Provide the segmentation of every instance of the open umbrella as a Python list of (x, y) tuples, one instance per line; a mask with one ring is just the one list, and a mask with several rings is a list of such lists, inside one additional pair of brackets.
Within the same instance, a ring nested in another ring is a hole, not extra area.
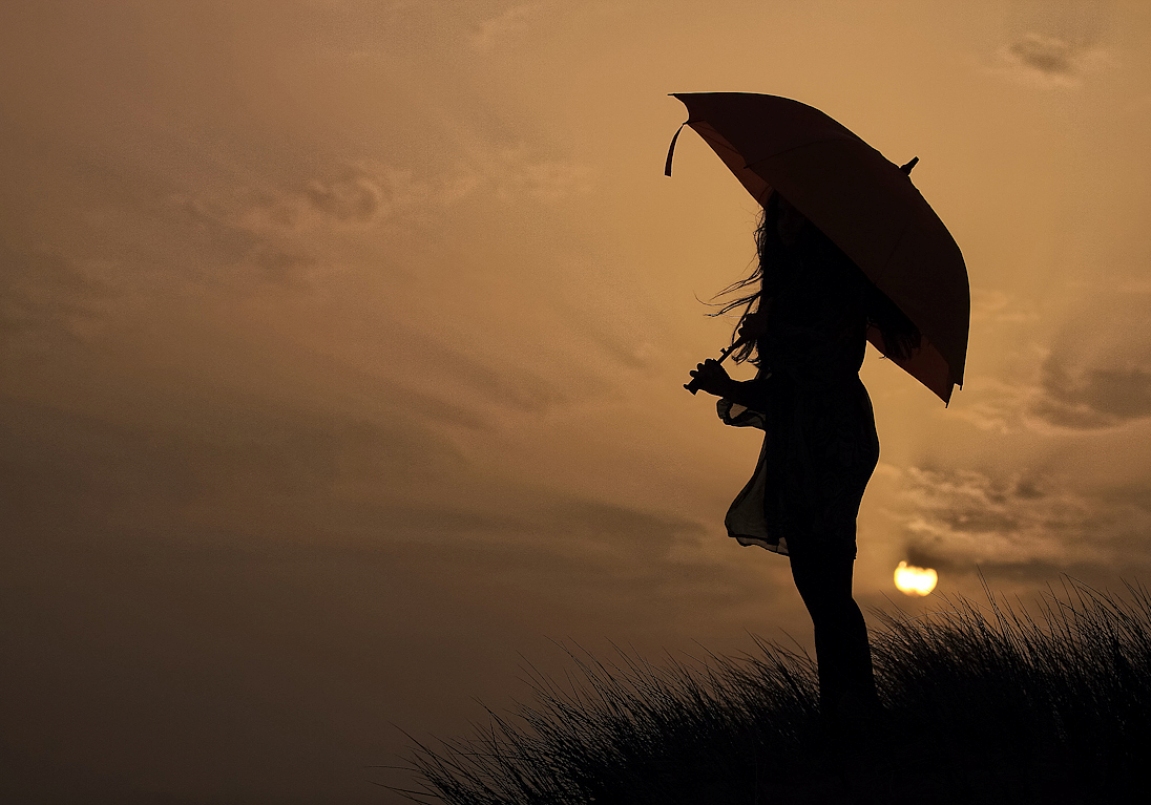
[[(947, 403), (956, 384), (962, 386), (969, 328), (970, 294), (964, 258), (950, 233), (910, 180), (909, 174), (917, 159), (900, 168), (845, 127), (816, 108), (784, 97), (747, 93), (675, 93), (688, 108), (687, 126), (698, 132), (760, 204), (776, 189), (800, 212), (821, 229), (922, 332), (921, 347), (905, 360), (888, 356)], [(886, 356), (882, 335), (873, 326), (867, 337)], [(665, 172), (670, 177), (672, 156), (682, 125), (670, 144)]]

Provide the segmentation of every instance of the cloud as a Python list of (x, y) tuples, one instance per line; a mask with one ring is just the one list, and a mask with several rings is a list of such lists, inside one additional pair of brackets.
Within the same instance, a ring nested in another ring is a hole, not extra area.
[(1042, 365), (1039, 387), (1028, 408), (1028, 414), (1046, 425), (1073, 430), (1093, 430), (1116, 427), (1134, 421), (1151, 417), (1151, 366), (1131, 365), (1121, 368), (1108, 368), (1091, 364), (1074, 370), (1053, 354)]
[(592, 190), (596, 175), (592, 168), (565, 160), (540, 157), (522, 146), (506, 148), (471, 148), (453, 169), (421, 175), (411, 170), (371, 161), (346, 166), (328, 175), (277, 188), (259, 189), (240, 187), (226, 193), (195, 195), (179, 194), (169, 197), (170, 206), (183, 211), (190, 219), (260, 235), (296, 235), (320, 231), (366, 230), (382, 224), (416, 220), (453, 206), (469, 198), (484, 196), (510, 201), (523, 199), (550, 204)]
[(1006, 46), (1006, 54), (1015, 62), (1048, 75), (1071, 75), (1077, 71), (1076, 59), (1077, 55), (1076, 49), (1069, 43), (1053, 37), (1046, 37), (1040, 34), (1032, 33)]
[(1005, 434), (1024, 427), (1024, 413), (1035, 392), (1031, 386), (1009, 381), (1001, 381), (991, 377), (979, 379), (977, 386), (964, 388), (961, 405), (955, 406), (955, 416), (968, 422), (981, 430)]
[(697, 549), (708, 531), (701, 523), (678, 515), (544, 487), (481, 477), (467, 458), (403, 411), (392, 411), (384, 422), (231, 401), (217, 392), (202, 400), (185, 402), (169, 421), (111, 420), (21, 401), (0, 400), (0, 417), (13, 426), (0, 434), (0, 478), (7, 530), (17, 537), (10, 547), (20, 553), (86, 550), (120, 552), (223, 550), (241, 553), (309, 549), (326, 555), (349, 550), (376, 553), (464, 590), (493, 584), (537, 602), (541, 596), (557, 605), (578, 601), (585, 610), (606, 617), (639, 607), (646, 617), (696, 617), (695, 606), (745, 601), (755, 592), (755, 569), (736, 570)]
[(540, 11), (542, 3), (526, 3), (509, 7), (499, 14), (480, 22), (473, 31), (468, 40), (472, 48), (481, 52), (488, 52), (503, 43), (523, 33), (528, 29), (529, 21)]
[(1129, 102), (1124, 108), (1124, 112), (1128, 114), (1138, 114), (1151, 110), (1151, 94), (1144, 94)]
[(452, 205), (475, 191), (483, 178), (469, 169), (427, 177), (417, 177), (414, 172), (383, 164), (366, 163), (345, 166), (330, 173), (284, 186), (263, 188), (237, 187), (229, 191), (194, 195), (176, 194), (169, 198), (169, 204), (196, 221), (260, 235), (300, 235), (322, 231), (342, 232), (368, 229), (386, 221), (394, 221)]
[(1151, 365), (1138, 358), (1125, 359), (1096, 357), (1083, 363), (1073, 363), (1069, 356), (1051, 354), (1045, 359), (1041, 368), (1038, 385), (1028, 396), (1026, 415), (1030, 425), (1041, 430), (1052, 427), (1075, 431), (1094, 431), (1123, 425), (1151, 417)]
[[(1113, 328), (1100, 330), (1097, 319), (1068, 324), (1054, 349), (1034, 347), (1013, 356), (1013, 367), (1006, 378), (985, 377), (964, 392), (963, 404), (956, 407), (956, 415), (983, 430), (1005, 433), (1029, 430), (1047, 435), (1108, 430), (1151, 419), (1151, 355), (1146, 348), (1147, 341), (1137, 304), (1133, 313), (1115, 306), (1108, 312)], [(973, 320), (978, 317), (973, 306)]]
[(86, 267), (81, 263), (53, 253), (21, 253), (0, 245), (0, 333), (34, 340), (44, 345), (59, 337), (83, 340), (105, 319), (109, 304), (116, 294), (108, 277), (109, 264), (91, 260)]
[(330, 235), (347, 244), (349, 235), (371, 231), (387, 223), (403, 223), (449, 206), (472, 192), (472, 181), (463, 175), (417, 178), (412, 172), (385, 165), (347, 165), (327, 173), (277, 187), (238, 186), (227, 190), (171, 194), (166, 205), (188, 229), (184, 234), (201, 242), (219, 264), (235, 278), (251, 278), (286, 285), (306, 284), (324, 261), (318, 253), (323, 236)]
[(384, 548), (399, 565), (430, 568), (441, 583), (462, 589), (489, 586), (499, 598), (521, 599), (535, 607), (572, 607), (594, 620), (623, 618), (627, 623), (690, 622), (706, 630), (726, 608), (744, 605), (773, 593), (763, 590), (763, 579), (755, 563), (723, 561), (699, 548), (709, 532), (700, 522), (669, 514), (546, 490), (535, 490), (529, 497), (523, 489), (507, 490), (493, 501), (501, 508), (444, 510), (440, 507), (415, 506), (397, 514), (395, 522), (406, 524)]
[[(164, 535), (203, 526), (203, 519), (235, 529), (273, 530), (283, 524), (283, 513), (370, 491), (376, 500), (386, 500), (457, 470), (463, 459), (455, 448), (410, 412), (394, 408), (383, 422), (229, 400), (219, 389), (211, 397), (184, 399), (142, 421), (125, 412), (122, 418), (75, 413), (51, 405), (0, 399), (0, 414), (11, 427), (1, 438), (0, 479), (13, 498), (7, 509), (7, 526), (15, 532), (44, 525), (46, 519), (75, 517), (69, 528), (81, 534), (119, 526), (134, 531), (152, 529)], [(135, 391), (137, 405), (158, 394), (142, 382)], [(334, 530), (350, 527), (334, 516), (329, 524)], [(357, 512), (348, 510), (342, 516), (355, 521)], [(156, 411), (158, 401), (152, 398), (148, 410)], [(256, 527), (246, 519), (267, 523)]]
[(555, 202), (572, 196), (585, 194), (593, 188), (595, 173), (586, 166), (560, 160), (531, 159), (523, 148), (501, 150), (484, 160), (486, 164), (481, 175), (499, 197), (506, 200), (524, 197), (541, 202)]
[(982, 324), (1029, 324), (1040, 320), (1032, 302), (1024, 300), (1000, 290), (974, 288), (971, 292), (971, 319)]
[(319, 229), (364, 229), (385, 220), (397, 219), (416, 211), (449, 205), (472, 191), (455, 177), (416, 178), (412, 172), (385, 165), (364, 166), (350, 165), (329, 176), (312, 178), (294, 187), (289, 186), (278, 190), (254, 191), (237, 189), (231, 198), (222, 200), (217, 206), (233, 225), (255, 232), (307, 232)]
[(265, 278), (280, 284), (288, 284), (307, 274), (318, 265), (318, 259), (298, 248), (286, 250), (265, 242), (255, 242), (245, 255), (245, 260)]
[(365, 175), (354, 175), (327, 183), (312, 181), (302, 190), (302, 197), (316, 213), (327, 216), (337, 223), (368, 223), (379, 213), (384, 197), (383, 187)]
[(1112, 63), (1111, 57), (1104, 49), (1087, 43), (1032, 31), (1025, 33), (1000, 47), (996, 55), (995, 70), (1021, 81), (1045, 87), (1078, 87), (1086, 75), (1096, 72)]
[(941, 570), (972, 571), (978, 566), (982, 570), (1041, 580), (1058, 573), (1079, 570), (1098, 574), (1133, 573), (1151, 568), (1151, 486), (1146, 485), (1095, 491), (1078, 490), (1048, 475), (1023, 473), (1003, 474), (966, 469), (912, 468), (901, 472), (901, 512), (909, 561)]
[(592, 565), (666, 562), (676, 548), (696, 543), (707, 531), (700, 523), (680, 517), (544, 489), (508, 488), (501, 494), (465, 508), (451, 501), (418, 501), (389, 510), (393, 534), (426, 543), (430, 534), (458, 545), (460, 539), (490, 547), (496, 555), (503, 556), (509, 551), (539, 557), (547, 554), (549, 564)]
[(1087, 367), (1073, 370), (1056, 358), (1050, 357), (1041, 365), (1039, 384), (997, 380), (993, 378), (981, 379), (979, 390), (966, 390), (963, 405), (956, 408), (956, 415), (983, 430), (1001, 433), (1009, 433), (1025, 429), (1047, 434), (1098, 431), (1116, 428), (1151, 418), (1151, 367), (1133, 366), (1122, 369)]

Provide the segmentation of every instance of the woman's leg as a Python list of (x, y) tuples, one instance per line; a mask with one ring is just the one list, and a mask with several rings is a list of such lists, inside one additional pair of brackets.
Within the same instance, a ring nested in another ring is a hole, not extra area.
[(878, 702), (866, 625), (861, 612), (852, 596), (853, 557), (842, 555), (834, 558), (815, 555), (792, 555), (791, 560), (793, 578), (813, 621), (819, 678), (821, 715), (828, 726), (837, 732), (843, 725), (844, 717), (865, 717), (877, 710)]

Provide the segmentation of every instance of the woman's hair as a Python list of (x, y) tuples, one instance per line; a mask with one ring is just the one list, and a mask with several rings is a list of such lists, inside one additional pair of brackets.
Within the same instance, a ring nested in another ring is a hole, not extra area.
[[(748, 318), (760, 310), (765, 295), (769, 296), (771, 288), (777, 283), (778, 277), (778, 259), (772, 259), (773, 254), (778, 255), (783, 245), (778, 234), (776, 223), (780, 211), (779, 194), (773, 191), (760, 213), (758, 225), (754, 233), (757, 256), (754, 268), (750, 275), (729, 285), (716, 296), (739, 294), (734, 298), (720, 304), (718, 310), (708, 315), (715, 317), (743, 308), (732, 334), (732, 347), (737, 343), (739, 330)], [(731, 355), (734, 362), (739, 363), (749, 360), (758, 367), (760, 363), (757, 346), (753, 339), (735, 348)]]
[[(770, 298), (781, 280), (783, 264), (789, 259), (788, 250), (778, 233), (777, 222), (781, 212), (780, 195), (772, 191), (762, 211), (754, 235), (757, 254), (756, 265), (751, 273), (722, 290), (716, 297), (736, 294), (735, 298), (719, 303), (719, 309), (707, 315), (718, 316), (742, 309), (733, 331), (732, 346), (737, 343), (739, 330), (748, 318), (760, 310), (765, 297)], [(909, 358), (921, 346), (921, 334), (917, 326), (856, 267), (865, 288), (865, 311), (868, 324), (880, 330), (887, 356), (898, 359)], [(798, 234), (795, 246), (800, 250), (829, 251), (841, 259), (850, 261), (835, 244), (808, 220)], [(736, 363), (750, 360), (757, 367), (760, 361), (756, 342), (752, 340), (737, 347), (731, 356)]]

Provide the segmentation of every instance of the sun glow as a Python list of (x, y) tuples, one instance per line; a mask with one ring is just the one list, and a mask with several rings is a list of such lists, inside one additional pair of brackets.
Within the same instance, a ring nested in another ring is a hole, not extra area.
[(926, 596), (934, 590), (938, 580), (938, 574), (934, 569), (911, 566), (905, 561), (901, 561), (895, 571), (894, 576), (895, 586), (903, 593), (914, 596)]

